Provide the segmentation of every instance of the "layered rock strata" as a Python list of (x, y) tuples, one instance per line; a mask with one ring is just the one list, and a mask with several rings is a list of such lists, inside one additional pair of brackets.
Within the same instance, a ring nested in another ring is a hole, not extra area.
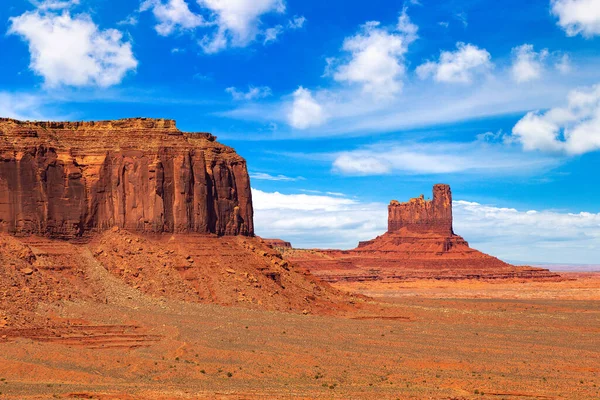
[(388, 233), (400, 231), (403, 227), (412, 232), (424, 233), (431, 232), (442, 235), (451, 236), (454, 234), (452, 226), (453, 222), (452, 209), (452, 197), (450, 185), (438, 184), (433, 187), (433, 200), (425, 200), (423, 195), (417, 198), (413, 198), (409, 202), (403, 203), (393, 200), (388, 207)]
[(9, 119), (0, 119), (0, 231), (17, 235), (35, 234), (63, 238), (75, 238), (90, 232), (104, 231), (114, 226), (140, 232), (209, 233), (220, 235), (254, 235), (253, 212), (249, 177), (245, 160), (232, 149), (217, 142), (215, 137), (207, 133), (188, 133), (177, 130), (174, 120), (137, 118), (103, 122), (25, 122)]

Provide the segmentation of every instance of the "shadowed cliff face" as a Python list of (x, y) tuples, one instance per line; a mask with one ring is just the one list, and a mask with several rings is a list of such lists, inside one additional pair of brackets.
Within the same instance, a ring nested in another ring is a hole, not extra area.
[(451, 236), (453, 235), (452, 216), (452, 195), (449, 185), (438, 184), (433, 187), (433, 199), (427, 202), (422, 194), (419, 198), (413, 198), (409, 202), (403, 203), (392, 201), (388, 208), (388, 233), (396, 232), (404, 228), (411, 232), (424, 233), (428, 232)]
[(51, 122), (23, 122), (0, 118), (0, 231), (15, 234), (39, 234), (68, 238), (80, 236), (89, 231), (102, 231), (114, 226), (142, 232), (183, 232), (212, 233), (220, 235), (253, 235), (253, 213), (249, 178), (245, 161), (230, 148), (216, 142), (214, 136), (206, 133), (184, 133), (175, 128), (175, 122), (170, 120), (132, 119), (113, 121), (75, 123)]

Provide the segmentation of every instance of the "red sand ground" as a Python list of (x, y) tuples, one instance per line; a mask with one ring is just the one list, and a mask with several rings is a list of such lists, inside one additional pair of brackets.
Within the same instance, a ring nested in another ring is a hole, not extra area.
[[(266, 398), (415, 399), (583, 399), (600, 398), (600, 274), (569, 275), (564, 281), (447, 281), (421, 280), (390, 283), (373, 282), (339, 283), (331, 287), (318, 283), (275, 256), (259, 243), (237, 238), (226, 244), (230, 250), (201, 263), (206, 246), (220, 246), (219, 238), (212, 241), (141, 237), (123, 232), (110, 232), (88, 244), (49, 244), (43, 239), (3, 239), (0, 288), (0, 399), (90, 398), (95, 399), (262, 399)], [(273, 277), (259, 272), (268, 265), (264, 272), (279, 272), (285, 290)], [(250, 253), (253, 265), (239, 264), (239, 256)], [(345, 295), (344, 289), (374, 296), (373, 301), (360, 295)], [(254, 290), (253, 274), (264, 290)], [(201, 304), (215, 301), (227, 305)]]

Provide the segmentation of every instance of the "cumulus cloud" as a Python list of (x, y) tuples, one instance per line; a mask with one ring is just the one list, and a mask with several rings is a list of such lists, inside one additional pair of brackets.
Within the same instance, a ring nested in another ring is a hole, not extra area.
[(120, 83), (128, 72), (134, 70), (138, 64), (133, 54), (131, 43), (123, 40), (122, 32), (114, 29), (100, 30), (87, 13), (73, 16), (66, 10), (60, 15), (36, 10), (10, 19), (10, 25), (8, 33), (18, 35), (28, 42), (31, 58), (30, 69), (44, 78), (46, 87), (54, 87), (62, 85), (79, 86), (95, 86), (106, 87)]
[(247, 92), (237, 90), (237, 88), (233, 87), (226, 88), (226, 92), (232, 95), (232, 98), (237, 101), (241, 101), (244, 100), (249, 101), (268, 97), (272, 95), (272, 92), (270, 88), (266, 86), (259, 87), (249, 86)]
[[(454, 204), (454, 230), (469, 241), (472, 247), (507, 260), (518, 260), (526, 262), (581, 263), (596, 263), (600, 254), (600, 214), (584, 212), (572, 213), (547, 210), (519, 210), (512, 208), (481, 204), (476, 202), (457, 200)], [(296, 248), (337, 248), (348, 249), (356, 247), (359, 241), (371, 239), (387, 231), (387, 205), (382, 203), (364, 203), (357, 200), (325, 195), (289, 194), (264, 192), (253, 188), (253, 196), (257, 234), (263, 237), (272, 237), (290, 240)]]
[(457, 51), (442, 51), (440, 56), (439, 61), (429, 61), (417, 67), (416, 72), (421, 79), (426, 79), (430, 77), (439, 82), (460, 83), (471, 83), (475, 75), (488, 72), (493, 66), (490, 53), (486, 49), (481, 49), (474, 45), (457, 42)]
[(415, 143), (387, 142), (372, 145), (356, 150), (334, 154), (333, 171), (341, 174), (358, 176), (373, 175), (380, 175), (392, 173), (415, 174), (421, 175), (458, 173), (501, 174), (520, 174), (550, 168), (557, 163), (557, 159), (549, 157), (532, 157), (519, 151), (515, 151), (501, 143), (487, 143), (482, 140), (470, 143), (448, 142)]
[(600, 35), (600, 2), (596, 0), (551, 0), (551, 10), (552, 14), (558, 17), (558, 25), (565, 31), (568, 36), (575, 36), (580, 34), (585, 37), (591, 37), (596, 35)]
[(305, 129), (323, 124), (326, 120), (326, 116), (323, 108), (315, 99), (310, 91), (300, 86), (293, 94), (293, 102), (291, 106), (291, 110), (288, 115), (288, 121), (291, 126), (297, 129)]
[(165, 3), (160, 0), (145, 0), (140, 7), (140, 12), (151, 10), (158, 23), (154, 28), (160, 36), (168, 36), (176, 30), (191, 30), (208, 24), (201, 15), (197, 15), (190, 10), (188, 4), (183, 0), (169, 0)]
[(553, 152), (565, 152), (572, 155), (582, 154), (600, 149), (600, 85), (595, 85), (591, 87), (574, 90), (569, 93), (566, 106), (551, 109), (544, 112), (530, 112), (513, 127), (512, 137), (515, 141), (520, 142), (525, 150), (537, 150)]
[(544, 49), (538, 53), (534, 51), (533, 45), (529, 44), (523, 44), (523, 45), (513, 48), (512, 52), (513, 54), (513, 63), (511, 69), (512, 75), (514, 80), (519, 83), (539, 79), (541, 76), (543, 68), (543, 63), (549, 54), (548, 50)]
[(250, 173), (250, 177), (253, 179), (257, 180), (278, 181), (286, 181), (290, 182), (294, 181), (305, 180), (305, 178), (301, 177), (289, 177), (284, 175), (278, 174), (280, 175), (273, 175), (266, 173), (254, 172), (256, 173)]
[[(346, 38), (343, 45), (343, 50), (351, 54), (348, 62), (343, 63), (336, 68), (333, 77), (336, 81), (360, 85), (364, 92), (372, 94), (376, 97), (386, 98), (394, 96), (401, 91), (403, 85), (402, 80), (406, 72), (405, 61), (405, 55), (408, 49), (408, 45), (417, 38), (418, 27), (411, 23), (405, 8), (400, 15), (395, 31), (391, 31), (382, 27), (380, 23), (376, 21), (368, 22), (361, 27), (361, 31), (354, 36)], [(334, 60), (330, 60), (329, 71)]]

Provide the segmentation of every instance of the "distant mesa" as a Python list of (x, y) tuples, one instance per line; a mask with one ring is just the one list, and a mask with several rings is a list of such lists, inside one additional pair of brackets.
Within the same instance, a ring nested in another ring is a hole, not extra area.
[(287, 259), (308, 269), (317, 276), (329, 282), (346, 281), (361, 281), (411, 279), (556, 279), (560, 276), (540, 268), (514, 266), (471, 248), (465, 239), (453, 233), (452, 194), (449, 185), (439, 184), (433, 187), (433, 200), (425, 200), (423, 195), (403, 203), (393, 200), (388, 207), (388, 232), (372, 240), (361, 242), (355, 250), (299, 250), (285, 251), (284, 255)]
[(267, 239), (263, 238), (262, 240), (268, 245), (273, 248), (276, 249), (292, 249), (292, 244), (289, 242), (279, 239)]

